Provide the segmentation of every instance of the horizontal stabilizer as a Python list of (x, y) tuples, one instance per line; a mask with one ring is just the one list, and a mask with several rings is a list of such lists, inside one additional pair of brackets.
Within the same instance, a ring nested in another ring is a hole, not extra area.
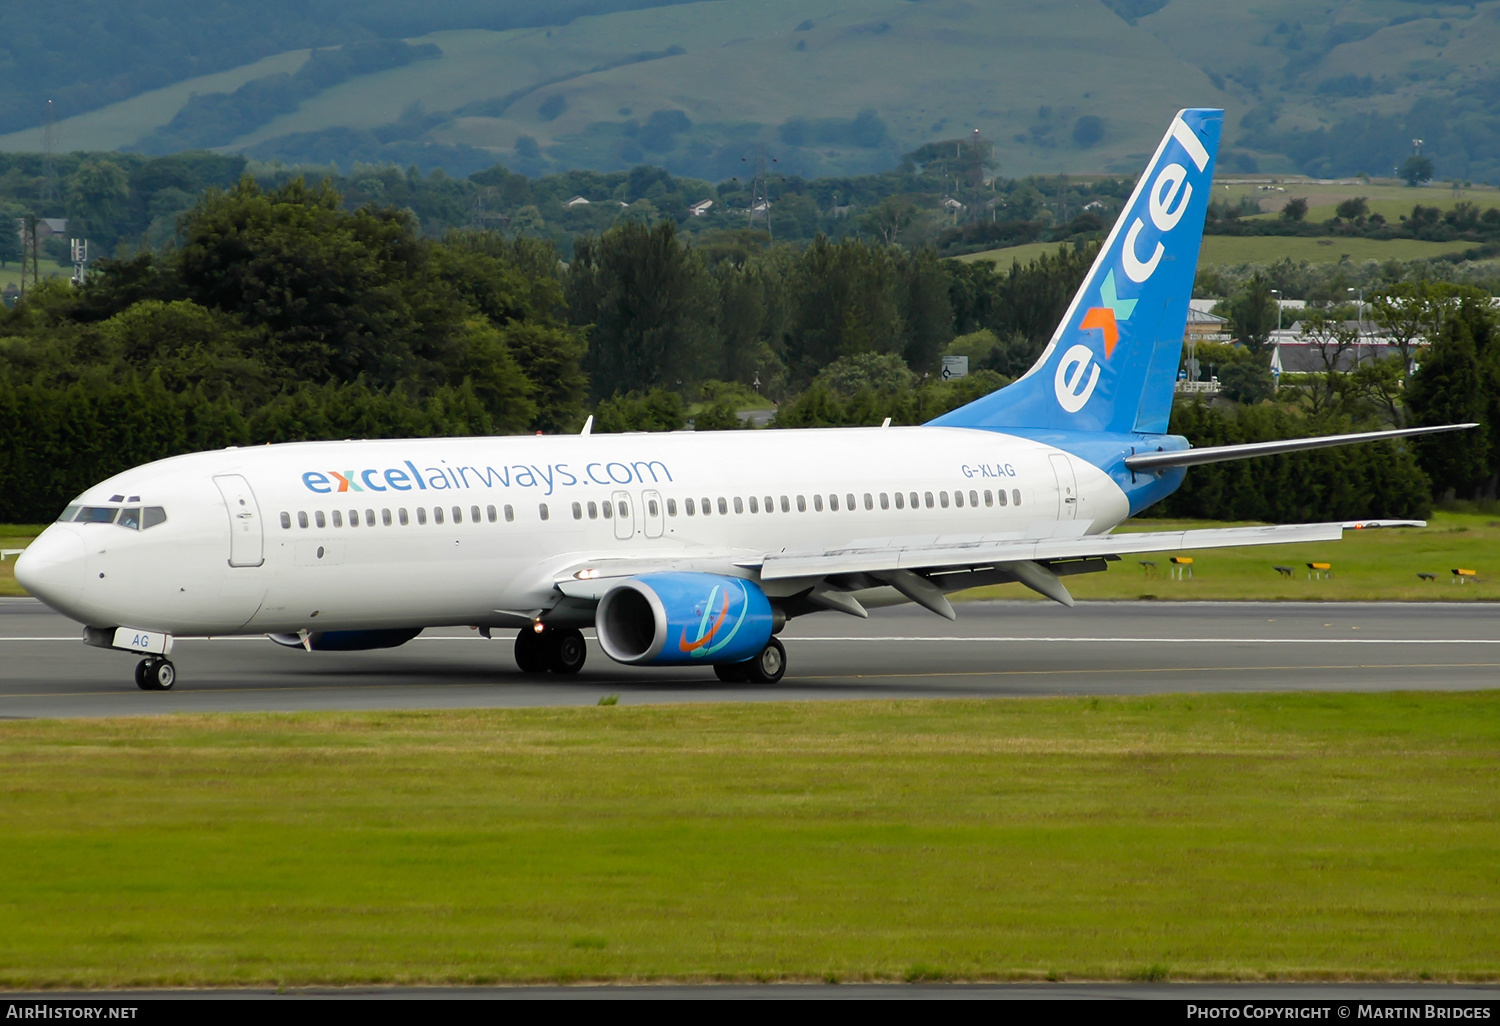
[(1473, 423), (1459, 424), (1292, 439), (1185, 450), (1141, 453), (1127, 457), (1124, 462), (1131, 471), (1141, 471), (1190, 466), (1321, 448), (1470, 429), (1479, 426)]

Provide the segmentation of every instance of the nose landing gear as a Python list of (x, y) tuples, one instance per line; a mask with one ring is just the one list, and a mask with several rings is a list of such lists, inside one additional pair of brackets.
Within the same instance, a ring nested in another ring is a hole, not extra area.
[(175, 666), (170, 660), (160, 657), (151, 657), (140, 661), (135, 670), (135, 683), (140, 690), (170, 691), (175, 686)]

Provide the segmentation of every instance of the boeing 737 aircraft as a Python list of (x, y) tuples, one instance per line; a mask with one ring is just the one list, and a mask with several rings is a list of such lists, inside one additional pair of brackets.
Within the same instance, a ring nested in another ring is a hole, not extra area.
[(1393, 431), (1195, 450), (1166, 432), (1222, 120), (1219, 110), (1187, 109), (1176, 116), (1043, 355), (1022, 379), (922, 427), (853, 429), (501, 437), (295, 443), (183, 455), (126, 471), (84, 492), (19, 558), (16, 577), (34, 596), (83, 625), (87, 644), (145, 655), (134, 678), (142, 690), (171, 689), (173, 636), (264, 634), (287, 647), (340, 651), (397, 647), (434, 625), (519, 629), (514, 658), (524, 672), (576, 673), (588, 654), (580, 628), (593, 624), (605, 655), (627, 665), (711, 666), (723, 681), (777, 682), (787, 665), (777, 634), (789, 618), (824, 610), (864, 617), (869, 607), (909, 601), (953, 619), (947, 593), (978, 585), (1013, 581), (1069, 606), (1066, 576), (1100, 571), (1126, 553), (1338, 539), (1341, 524), (1110, 534), (1115, 526), (1176, 490), (1189, 465), (1451, 428)]

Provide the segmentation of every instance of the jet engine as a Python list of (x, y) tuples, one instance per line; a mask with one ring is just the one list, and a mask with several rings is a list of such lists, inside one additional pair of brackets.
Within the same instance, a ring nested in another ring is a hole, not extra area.
[(314, 632), (307, 634), (305, 646), (301, 634), (269, 634), (270, 639), (280, 645), (293, 648), (306, 648), (313, 651), (359, 651), (397, 647), (411, 640), (421, 633), (422, 628), (398, 628), (392, 629)]
[(733, 577), (698, 572), (664, 572), (641, 575), (625, 580), (605, 594), (598, 604), (595, 621), (599, 643), (609, 657), (621, 663), (640, 665), (677, 665), (739, 663), (752, 659), (765, 649), (776, 623), (770, 603), (757, 583)]

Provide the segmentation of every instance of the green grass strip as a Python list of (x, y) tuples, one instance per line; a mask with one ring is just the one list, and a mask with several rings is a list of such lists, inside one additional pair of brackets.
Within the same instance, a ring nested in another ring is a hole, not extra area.
[(1166, 978), (1500, 978), (1500, 692), (1451, 694), (1178, 696), (1128, 699), (860, 702), (17, 721), (0, 724), (1, 863), (0, 984), (12, 987), (621, 980)]

